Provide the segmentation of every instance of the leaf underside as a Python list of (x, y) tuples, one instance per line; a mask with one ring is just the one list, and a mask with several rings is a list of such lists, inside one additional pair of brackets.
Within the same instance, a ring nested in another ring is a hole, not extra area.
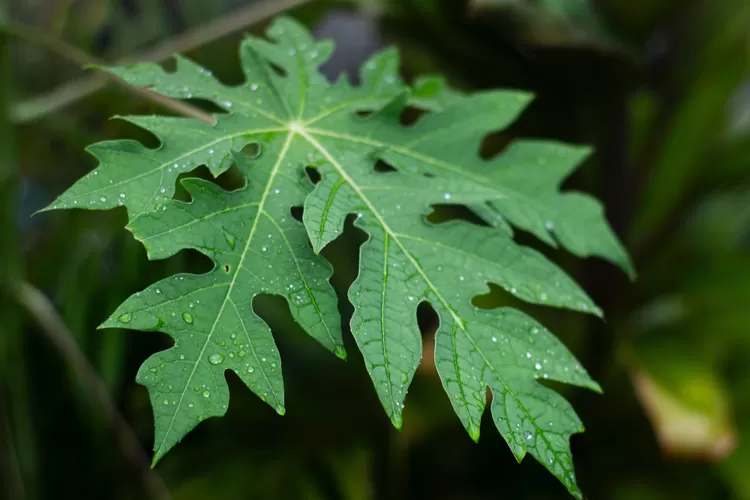
[[(400, 427), (405, 396), (423, 353), (415, 309), (427, 301), (441, 318), (435, 341), (435, 365), (455, 412), (473, 439), (477, 440), (488, 387), (492, 395), (491, 414), (496, 426), (519, 461), (529, 452), (579, 498), (568, 440), (584, 428), (567, 400), (537, 380), (544, 379), (600, 390), (556, 336), (516, 309), (479, 310), (470, 303), (493, 282), (525, 302), (598, 314), (599, 310), (573, 280), (541, 254), (513, 242), (511, 225), (529, 232), (552, 246), (559, 244), (576, 255), (602, 257), (632, 273), (627, 256), (606, 223), (600, 204), (584, 194), (559, 192), (559, 185), (589, 153), (586, 148), (545, 141), (517, 141), (498, 157), (483, 161), (477, 152), (485, 135), (508, 127), (531, 100), (527, 93), (495, 90), (466, 96), (450, 90), (438, 79), (423, 79), (410, 89), (399, 77), (397, 52), (384, 50), (365, 64), (356, 87), (343, 78), (332, 84), (318, 70), (331, 54), (333, 43), (316, 41), (297, 22), (280, 17), (267, 32), (269, 40), (248, 37), (239, 48), (246, 83), (230, 88), (189, 60), (177, 57), (177, 71), (167, 72), (155, 63), (106, 69), (130, 83), (177, 99), (207, 99), (223, 109), (213, 126), (177, 117), (124, 117), (160, 138), (161, 146), (153, 150), (133, 141), (107, 141), (88, 148), (100, 165), (59, 197), (48, 209), (71, 208), (97, 209), (127, 207), (130, 232), (145, 245), (150, 259), (163, 259), (190, 247), (214, 260), (215, 269), (203, 275), (181, 274), (163, 280), (127, 299), (102, 326), (164, 332), (174, 338), (174, 346), (151, 356), (141, 368), (136, 379), (148, 389), (155, 414), (155, 463), (203, 419), (224, 414), (230, 401), (224, 370), (233, 370), (252, 391), (283, 415), (284, 401), (281, 360), (269, 328), (253, 309), (252, 300), (258, 293), (284, 296), (296, 321), (325, 348), (345, 359), (336, 295), (329, 281), (333, 268), (318, 252), (342, 233), (346, 216), (356, 214), (355, 225), (369, 235), (360, 252), (360, 273), (347, 294), (355, 308), (350, 327), (384, 409), (395, 426)], [(237, 164), (247, 183), (232, 192), (195, 177), (180, 180), (192, 201), (173, 200), (177, 177), (204, 164), (215, 177)], [(436, 225), (425, 220), (434, 205), (446, 203), (469, 206), (489, 224), (481, 227), (460, 220)], [(399, 115), (407, 105), (430, 111), (410, 127), (402, 126)], [(313, 185), (304, 170), (317, 168), (322, 180)], [(304, 206), (302, 223), (291, 216), (290, 208)], [(257, 157), (241, 152), (250, 144), (259, 146)], [(386, 173), (375, 169), (378, 160), (394, 168)]]

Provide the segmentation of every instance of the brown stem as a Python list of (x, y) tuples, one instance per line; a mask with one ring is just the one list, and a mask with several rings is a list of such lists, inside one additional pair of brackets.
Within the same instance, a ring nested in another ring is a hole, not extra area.
[[(4, 24), (1, 29), (7, 33), (27, 42), (44, 48), (66, 60), (78, 66), (97, 65), (103, 64), (105, 62), (64, 41), (31, 27), (18, 24)], [(198, 119), (209, 124), (216, 123), (211, 115), (187, 103), (164, 96), (143, 88), (132, 86), (110, 73), (103, 72), (96, 77), (103, 82), (111, 81), (128, 91), (153, 102), (178, 114)], [(86, 90), (99, 89), (100, 85), (86, 85)], [(81, 95), (79, 92), (74, 95)]]
[[(115, 61), (117, 65), (130, 64), (136, 61), (162, 62), (177, 53), (184, 53), (206, 44), (284, 11), (307, 3), (312, 0), (266, 0), (255, 3), (207, 23), (184, 34), (172, 38), (144, 52)], [(12, 109), (11, 116), (15, 123), (25, 123), (33, 121), (67, 106), (105, 87), (108, 79), (102, 74), (86, 76), (65, 84), (41, 96), (33, 97), (18, 104)], [(214, 123), (212, 117), (210, 123)]]
[(71, 333), (47, 297), (29, 283), (21, 282), (16, 288), (16, 298), (19, 303), (40, 326), (41, 330), (63, 359), (83, 388), (83, 392), (90, 396), (99, 409), (105, 421), (113, 431), (121, 451), (128, 462), (137, 471), (140, 480), (149, 497), (158, 500), (166, 500), (172, 498), (161, 476), (149, 466), (149, 461), (137, 437), (113, 402), (104, 384), (76, 343)]

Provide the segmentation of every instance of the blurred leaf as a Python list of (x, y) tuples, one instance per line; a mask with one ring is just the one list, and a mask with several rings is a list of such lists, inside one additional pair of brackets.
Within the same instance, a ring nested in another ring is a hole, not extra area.
[(665, 223), (669, 216), (680, 209), (687, 195), (693, 192), (693, 186), (698, 187), (703, 168), (714, 168), (716, 157), (708, 154), (724, 134), (726, 118), (726, 106), (735, 89), (750, 74), (750, 55), (746, 29), (750, 22), (750, 4), (735, 0), (724, 0), (715, 4), (693, 8), (690, 20), (700, 29), (700, 35), (687, 52), (680, 70), (690, 81), (679, 97), (679, 105), (674, 107), (664, 131), (653, 131), (661, 140), (640, 203), (639, 211), (633, 225), (631, 240), (640, 245), (654, 235)]
[(653, 379), (646, 371), (636, 368), (631, 375), (636, 393), (650, 419), (662, 449), (667, 454), (721, 460), (732, 452), (736, 444), (736, 433), (728, 414), (728, 397), (718, 382), (700, 366), (682, 366), (679, 373), (671, 375), (675, 378), (670, 387), (679, 388), (679, 392), (670, 391), (663, 385)]

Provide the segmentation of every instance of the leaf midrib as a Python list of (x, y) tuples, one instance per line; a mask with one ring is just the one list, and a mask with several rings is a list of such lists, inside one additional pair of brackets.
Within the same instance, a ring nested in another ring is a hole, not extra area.
[[(241, 258), (237, 272), (233, 278), (219, 312), (189, 378), (162, 442), (154, 454), (156, 460), (170, 433), (179, 410), (185, 393), (201, 359), (230, 296), (250, 244), (273, 180), (278, 172), (295, 135), (299, 135), (320, 152), (333, 166), (365, 203), (373, 215), (401, 250), (453, 318), (455, 323), (467, 337), (480, 354), (487, 365), (511, 394), (513, 393), (503, 380), (495, 371), (476, 343), (467, 332), (464, 321), (450, 305), (430, 279), (420, 265), (397, 237), (398, 233), (392, 230), (360, 187), (322, 144), (316, 140), (312, 133), (390, 149), (394, 151), (473, 179), (478, 182), (487, 183), (490, 179), (472, 173), (458, 170), (455, 166), (405, 148), (364, 137), (354, 136), (308, 127), (312, 122), (306, 122), (305, 126), (292, 122), (282, 127), (254, 130), (247, 130), (223, 136), (168, 161), (153, 169), (138, 176), (104, 188), (109, 189), (152, 173), (184, 158), (220, 142), (252, 133), (288, 132), (285, 143), (269, 178), (259, 205), (258, 216), (255, 221)], [(531, 416), (517, 399), (519, 405), (527, 415)], [(514, 195), (522, 196), (519, 192)]]
[(288, 131), (287, 127), (273, 127), (275, 128), (257, 129), (251, 129), (232, 134), (226, 135), (204, 144), (196, 148), (171, 159), (150, 170), (128, 179), (120, 182), (111, 184), (99, 189), (91, 191), (87, 194), (93, 194), (102, 191), (107, 190), (120, 185), (128, 183), (153, 173), (185, 158), (189, 156), (197, 153), (206, 148), (226, 140), (250, 134), (257, 134)]
[[(529, 199), (527, 194), (512, 189), (505, 186), (499, 187), (494, 179), (461, 168), (452, 164), (427, 155), (422, 154), (405, 147), (373, 139), (370, 137), (343, 134), (328, 130), (313, 128), (306, 128), (308, 132), (318, 135), (346, 140), (357, 143), (364, 144), (378, 148), (384, 148), (404, 155), (429, 164), (484, 185), (490, 185), (494, 189), (501, 190), (499, 198), (506, 198), (510, 195), (523, 200), (528, 203), (532, 203), (537, 206), (540, 204), (538, 200), (533, 200)], [(550, 206), (545, 206), (549, 211), (555, 208)]]
[(489, 361), (472, 336), (468, 334), (464, 321), (449, 304), (429, 278), (426, 273), (399, 239), (397, 233), (393, 231), (377, 210), (374, 205), (356, 183), (325, 147), (321, 144), (302, 126), (297, 126), (292, 129), (304, 138), (324, 156), (353, 189), (362, 200), (390, 238), (397, 244), (403, 253), (422, 277), (427, 285), (436, 295), (438, 299), (449, 312), (453, 318), (454, 324), (458, 326), (482, 358), (485, 364), (495, 376), (498, 381), (502, 383), (506, 390), (516, 401), (519, 406), (537, 430), (537, 434), (547, 443), (549, 449), (554, 449), (541, 428), (534, 424), (534, 417), (522, 403)]
[[(291, 130), (287, 136), (278, 158), (271, 171), (267, 182), (258, 206), (258, 212), (248, 237), (239, 262), (216, 317), (203, 346), (198, 356), (186, 383), (162, 441), (159, 446), (155, 451), (154, 457), (154, 461), (160, 458), (161, 452), (172, 430), (176, 417), (179, 413), (184, 396), (188, 389), (199, 364), (202, 362), (205, 351), (209, 344), (219, 321), (228, 302), (231, 302), (231, 294), (251, 244), (267, 199), (270, 192), (270, 188), (276, 175), (280, 168), (295, 135)], [(264, 371), (261, 365), (259, 370)], [(273, 392), (273, 387), (269, 385)]]

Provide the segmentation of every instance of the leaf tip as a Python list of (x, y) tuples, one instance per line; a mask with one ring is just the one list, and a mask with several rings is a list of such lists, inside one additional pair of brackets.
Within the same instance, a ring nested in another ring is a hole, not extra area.
[(166, 451), (163, 451), (163, 447), (160, 446), (157, 450), (157, 448), (154, 449), (154, 455), (151, 462), (150, 467), (152, 469), (154, 469), (158, 463), (159, 463), (166, 453)]
[(529, 91), (513, 91), (513, 93), (521, 109), (522, 109), (529, 105), (536, 97), (534, 93)]
[(286, 412), (286, 410), (284, 406), (280, 404), (278, 405), (277, 405), (275, 409), (277, 413), (281, 416), (284, 416)]
[(403, 421), (401, 411), (397, 410), (390, 416), (390, 419), (393, 425), (396, 429), (400, 431), (402, 429)]
[(593, 380), (591, 380), (587, 387), (597, 394), (604, 394), (604, 392), (600, 384)]
[(471, 423), (467, 430), (472, 440), (476, 443), (478, 443), (480, 435), (480, 428), (477, 424)]
[(58, 201), (56, 199), (55, 201), (45, 207), (40, 209), (36, 211), (31, 214), (31, 218), (39, 214), (50, 211), (59, 209), (61, 207), (57, 206)]
[(638, 274), (635, 267), (630, 259), (626, 257), (623, 263), (620, 264), (620, 266), (624, 271), (627, 275), (630, 281), (633, 282), (637, 281)]
[(334, 349), (334, 353), (339, 359), (346, 360), (347, 358), (347, 353), (345, 348), (341, 345), (336, 345)]

